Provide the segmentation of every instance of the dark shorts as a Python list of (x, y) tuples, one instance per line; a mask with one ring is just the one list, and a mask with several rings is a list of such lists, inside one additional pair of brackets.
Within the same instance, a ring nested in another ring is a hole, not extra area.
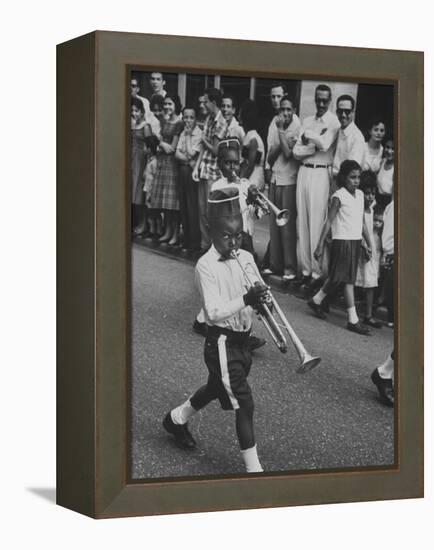
[(248, 341), (249, 333), (235, 333), (231, 331), (220, 330), (215, 327), (209, 327), (205, 345), (204, 355), (209, 374), (207, 385), (220, 401), (221, 407), (225, 410), (236, 410), (253, 406), (252, 392), (247, 380), (252, 361)]

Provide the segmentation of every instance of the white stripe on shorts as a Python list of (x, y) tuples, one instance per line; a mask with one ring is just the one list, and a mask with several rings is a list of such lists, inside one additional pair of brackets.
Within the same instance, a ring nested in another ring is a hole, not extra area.
[(234, 395), (231, 388), (229, 375), (228, 368), (226, 348), (226, 335), (221, 334), (218, 339), (218, 344), (219, 358), (221, 371), (222, 381), (226, 391), (234, 410), (239, 409), (239, 405), (238, 401)]

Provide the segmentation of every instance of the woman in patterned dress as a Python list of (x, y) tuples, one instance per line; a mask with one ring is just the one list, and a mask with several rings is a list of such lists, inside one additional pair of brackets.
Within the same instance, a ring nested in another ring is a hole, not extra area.
[(172, 246), (179, 244), (179, 210), (178, 167), (175, 157), (176, 149), (180, 134), (183, 129), (183, 123), (179, 116), (181, 109), (181, 103), (179, 97), (174, 94), (167, 94), (164, 100), (164, 119), (161, 124), (161, 140), (158, 148), (157, 157), (157, 167), (152, 189), (151, 194), (151, 207), (160, 210), (164, 213), (165, 221), (165, 231), (158, 241), (161, 243), (167, 243)]
[(131, 100), (131, 181), (132, 187), (131, 191), (132, 211), (132, 222), (133, 234), (137, 236), (146, 232), (146, 213), (145, 198), (143, 190), (143, 175), (146, 164), (146, 155), (147, 149), (145, 141), (146, 137), (146, 126), (144, 106), (140, 99), (133, 97)]

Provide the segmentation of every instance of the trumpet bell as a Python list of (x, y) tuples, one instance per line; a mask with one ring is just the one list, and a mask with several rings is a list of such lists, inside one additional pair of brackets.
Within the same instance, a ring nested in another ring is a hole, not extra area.
[(301, 374), (309, 371), (316, 367), (321, 361), (321, 359), (322, 358), (313, 356), (307, 355), (304, 359), (302, 363), (300, 364), (296, 370), (296, 372)]
[(285, 225), (288, 223), (290, 215), (288, 210), (286, 209), (282, 209), (284, 210), (280, 210), (276, 216), (276, 224), (280, 227)]

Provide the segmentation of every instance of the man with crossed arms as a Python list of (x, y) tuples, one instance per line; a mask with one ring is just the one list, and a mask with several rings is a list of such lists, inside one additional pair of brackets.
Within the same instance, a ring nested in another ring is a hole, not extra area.
[(316, 115), (305, 117), (302, 126), (302, 131), (293, 150), (294, 157), (301, 161), (297, 179), (296, 203), (297, 207), (297, 219), (299, 239), (299, 258), (303, 278), (306, 283), (310, 279), (319, 279), (322, 275), (322, 268), (314, 257), (314, 251), (318, 243), (322, 228), (327, 215), (331, 178), (331, 172), (335, 150), (335, 146), (340, 126), (338, 118), (328, 110), (331, 100), (331, 88), (324, 84), (319, 84), (315, 90)]

